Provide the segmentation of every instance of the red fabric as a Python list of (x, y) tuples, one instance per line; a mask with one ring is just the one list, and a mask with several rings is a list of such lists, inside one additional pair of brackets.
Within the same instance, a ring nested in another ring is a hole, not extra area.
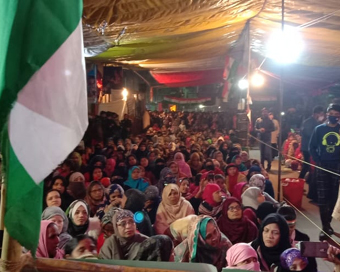
[(102, 233), (98, 236), (97, 243), (97, 252), (100, 252), (101, 247), (102, 247), (105, 241), (104, 237), (104, 233)]
[(214, 207), (218, 205), (220, 204), (216, 202), (215, 202), (213, 198), (213, 193), (221, 190), (219, 186), (220, 185), (218, 185), (214, 183), (210, 183), (208, 184), (207, 184), (204, 190), (202, 197), (202, 199), (210, 205), (210, 206)]
[(214, 83), (223, 82), (223, 75), (224, 69), (213, 69), (215, 70), (196, 71), (188, 72), (166, 73), (159, 73), (151, 72), (151, 74), (160, 84), (164, 84), (170, 87), (182, 87), (193, 86), (206, 85)]

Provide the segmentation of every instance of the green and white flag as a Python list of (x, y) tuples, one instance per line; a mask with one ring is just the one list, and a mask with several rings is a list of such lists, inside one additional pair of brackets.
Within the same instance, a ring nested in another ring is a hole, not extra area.
[(11, 237), (34, 253), (38, 243), (42, 205), (43, 180), (72, 150), (80, 141), (87, 127), (87, 102), (85, 78), (85, 66), (83, 54), (82, 23), (82, 0), (2, 0), (0, 10), (0, 113), (1, 139), (5, 177), (7, 192), (5, 219), (5, 225)]

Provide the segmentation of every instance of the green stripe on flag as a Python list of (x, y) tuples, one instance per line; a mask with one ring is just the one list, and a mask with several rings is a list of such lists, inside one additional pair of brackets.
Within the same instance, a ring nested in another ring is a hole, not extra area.
[(16, 99), (18, 93), (26, 84), (33, 75), (52, 55), (64, 42), (76, 28), (82, 16), (82, 0), (59, 0), (55, 1), (51, 0), (11, 0), (1, 2), (0, 13), (0, 32), (2, 36), (0, 40), (0, 61), (1, 65), (0, 72), (0, 124), (5, 124), (8, 115), (13, 103)]
[[(16, 149), (17, 155), (10, 143), (8, 128), (8, 117), (19, 93), (34, 75), (52, 56), (78, 26), (82, 15), (82, 0), (10, 0), (1, 2), (0, 13), (0, 32), (2, 36), (0, 40), (0, 121), (1, 139), (6, 187), (6, 199), (5, 225), (11, 237), (15, 239), (34, 254), (38, 243), (42, 206), (42, 183), (36, 184), (18, 159), (20, 150)], [(43, 162), (37, 161), (37, 167), (43, 167)], [(25, 130), (22, 134), (23, 142), (25, 139)]]

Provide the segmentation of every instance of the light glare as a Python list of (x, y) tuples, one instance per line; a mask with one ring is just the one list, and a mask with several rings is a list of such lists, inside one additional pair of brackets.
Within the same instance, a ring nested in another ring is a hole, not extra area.
[(244, 78), (242, 79), (238, 82), (238, 85), (239, 89), (244, 90), (248, 88), (248, 80)]
[(258, 72), (255, 72), (252, 77), (251, 82), (252, 86), (256, 87), (260, 87), (263, 86), (263, 85), (265, 81), (264, 76)]

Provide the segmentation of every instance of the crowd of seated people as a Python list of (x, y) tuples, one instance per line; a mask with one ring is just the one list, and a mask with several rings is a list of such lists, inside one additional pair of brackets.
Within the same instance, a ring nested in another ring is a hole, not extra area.
[[(203, 131), (177, 129), (176, 134), (172, 125), (164, 130), (161, 126), (161, 135), (157, 132), (120, 139), (115, 139), (113, 134), (101, 141), (96, 137), (82, 141), (69, 156), (45, 181), (44, 211), (42, 213), (41, 230), (37, 256), (49, 258), (99, 258), (113, 260), (168, 261), (172, 262), (205, 263), (213, 265), (220, 271), (224, 268), (243, 269), (258, 271), (269, 271), (273, 266), (282, 271), (292, 271), (288, 256), (293, 253), (297, 241), (305, 241), (309, 238), (295, 230), (296, 216), (292, 208), (283, 206), (274, 199), (274, 190), (266, 172), (257, 160), (252, 159), (239, 143), (234, 143), (231, 136), (216, 129), (207, 129)], [(315, 258), (304, 259), (306, 265), (302, 271), (317, 271)], [(110, 123), (103, 117), (99, 117), (103, 126)]]

